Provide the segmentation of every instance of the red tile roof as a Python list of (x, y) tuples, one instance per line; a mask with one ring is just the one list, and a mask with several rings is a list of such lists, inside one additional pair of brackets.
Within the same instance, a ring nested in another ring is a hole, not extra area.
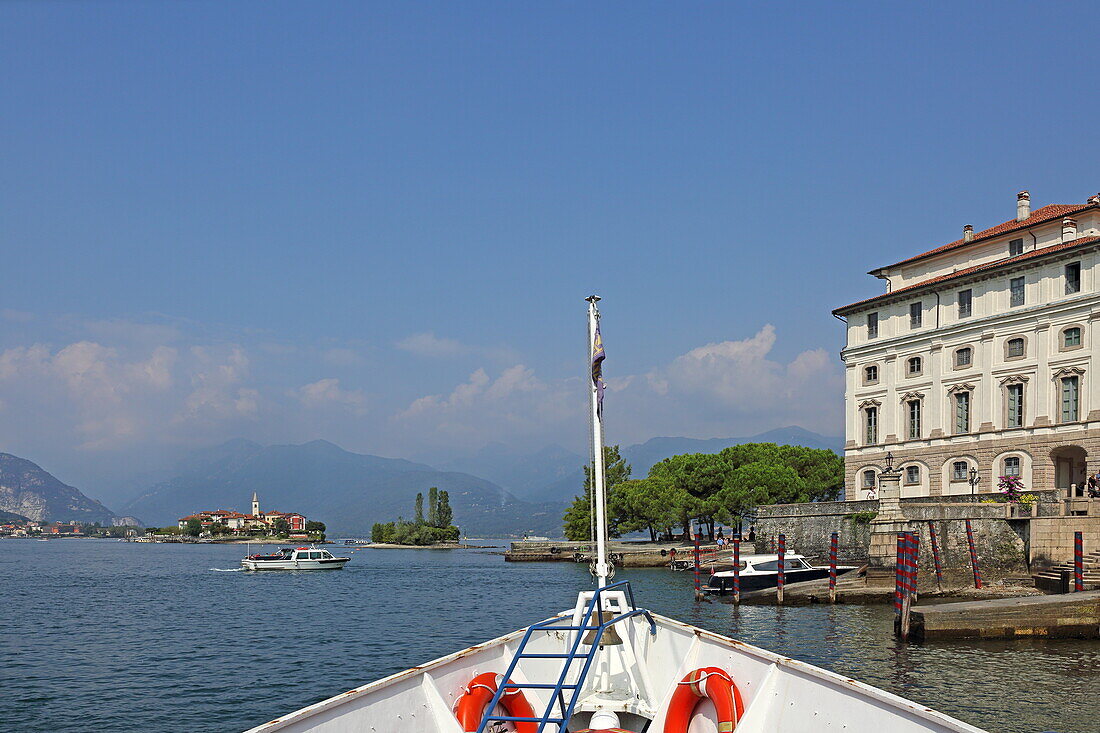
[(1027, 219), (1022, 221), (1010, 220), (984, 230), (975, 233), (972, 240), (968, 242), (960, 239), (920, 254), (878, 269), (886, 269), (913, 262), (985, 240), (1055, 220), (1092, 208), (1098, 208), (1093, 204), (1067, 205), (1052, 204), (1035, 209)]
[(838, 315), (847, 310), (931, 285), (963, 277), (1009, 265), (1080, 246), (1100, 242), (1100, 236), (1088, 236), (1030, 251), (1013, 257), (981, 264), (919, 282), (882, 294), (835, 309), (833, 313)]

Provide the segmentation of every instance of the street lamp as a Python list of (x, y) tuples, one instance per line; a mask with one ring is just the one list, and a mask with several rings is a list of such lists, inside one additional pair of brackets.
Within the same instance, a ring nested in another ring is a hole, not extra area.
[(977, 469), (972, 467), (969, 471), (969, 483), (971, 487), (971, 491), (972, 495), (975, 495), (976, 485), (980, 482), (981, 478)]
[(894, 457), (892, 452), (888, 452), (885, 457), (885, 467), (884, 472), (889, 473), (893, 473), (893, 463)]

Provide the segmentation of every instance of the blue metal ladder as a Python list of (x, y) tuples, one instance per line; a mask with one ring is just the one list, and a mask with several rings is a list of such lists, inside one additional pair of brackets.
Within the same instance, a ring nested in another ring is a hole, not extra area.
[[(560, 616), (537, 623), (528, 628), (480, 722), (477, 733), (485, 733), (489, 724), (495, 721), (526, 722), (539, 723), (537, 733), (542, 733), (548, 724), (557, 725), (557, 733), (565, 731), (567, 722), (571, 719), (604, 632), (609, 626), (634, 616), (644, 615), (649, 622), (651, 635), (656, 635), (656, 624), (649, 611), (636, 607), (628, 580), (597, 588), (588, 604), (579, 625), (558, 625), (562, 620)], [(541, 717), (522, 717), (492, 714), (501, 698), (508, 689), (530, 689), (549, 690), (549, 701)], [(511, 676), (521, 659), (563, 659), (562, 669), (556, 683), (511, 683)], [(526, 653), (525, 650), (533, 634), (538, 631), (563, 631), (576, 632), (576, 637), (567, 653)], [(598, 614), (595, 626), (588, 623), (601, 608), (601, 593), (618, 588), (624, 588), (631, 610), (606, 621)], [(578, 659), (584, 659), (584, 664), (574, 684), (566, 684), (571, 664)], [(579, 652), (584, 632), (596, 632), (587, 652)], [(563, 694), (566, 689), (572, 691), (567, 704)], [(557, 715), (552, 714), (556, 701), (559, 711)]]

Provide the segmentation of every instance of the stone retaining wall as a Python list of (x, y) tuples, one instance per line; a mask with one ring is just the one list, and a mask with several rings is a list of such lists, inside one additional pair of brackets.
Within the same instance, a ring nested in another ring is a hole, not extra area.
[(1081, 531), (1083, 535), (1084, 552), (1089, 553), (1100, 549), (1100, 516), (1088, 517), (1043, 517), (1031, 520), (1030, 559), (1034, 565), (1052, 565), (1072, 561), (1074, 548), (1074, 531)]

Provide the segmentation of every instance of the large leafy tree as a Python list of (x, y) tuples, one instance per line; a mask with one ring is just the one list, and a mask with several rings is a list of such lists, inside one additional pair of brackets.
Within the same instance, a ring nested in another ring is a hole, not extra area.
[[(603, 452), (605, 471), (605, 489), (607, 497), (608, 533), (611, 537), (621, 536), (622, 532), (619, 526), (625, 518), (617, 509), (621, 504), (616, 497), (617, 487), (630, 478), (631, 467), (620, 454), (619, 447), (615, 446), (604, 446)], [(591, 510), (593, 477), (591, 465), (585, 465), (584, 472), (583, 494), (576, 497), (563, 516), (563, 531), (567, 539), (578, 541), (591, 540)]]

